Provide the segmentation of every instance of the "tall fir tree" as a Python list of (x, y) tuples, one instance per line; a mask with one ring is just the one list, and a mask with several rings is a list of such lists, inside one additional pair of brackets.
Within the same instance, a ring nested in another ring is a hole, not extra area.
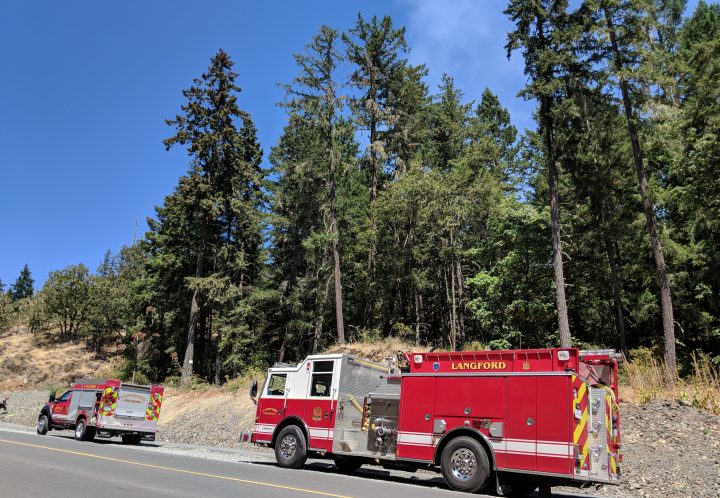
[[(183, 113), (166, 122), (177, 130), (175, 135), (163, 141), (168, 149), (176, 145), (185, 147), (191, 159), (191, 166), (187, 175), (181, 178), (179, 186), (158, 211), (158, 221), (151, 223), (150, 243), (159, 254), (167, 250), (167, 260), (176, 259), (181, 274), (177, 277), (191, 293), (189, 315), (181, 380), (183, 385), (188, 384), (195, 369), (195, 348), (198, 338), (202, 339), (203, 358), (216, 373), (223, 367), (237, 374), (239, 366), (247, 363), (247, 341), (252, 342), (259, 320), (248, 300), (252, 300), (262, 271), (262, 234), (264, 199), (263, 187), (264, 173), (260, 165), (262, 154), (256, 135), (256, 129), (248, 113), (240, 109), (236, 100), (240, 89), (235, 82), (238, 75), (233, 70), (233, 63), (228, 54), (221, 50), (212, 58), (210, 68), (183, 94), (188, 102), (182, 106)], [(163, 247), (165, 233), (178, 231), (185, 235), (181, 241), (174, 240)], [(219, 336), (212, 336), (213, 309), (224, 310), (217, 325)]]
[(525, 72), (531, 81), (521, 93), (524, 97), (538, 99), (539, 107), (537, 117), (544, 144), (550, 202), (552, 257), (555, 279), (556, 304), (561, 347), (570, 347), (572, 343), (568, 316), (563, 261), (558, 180), (561, 165), (557, 145), (557, 120), (558, 108), (564, 98), (564, 78), (567, 74), (567, 67), (572, 62), (567, 45), (567, 2), (563, 0), (512, 0), (505, 12), (515, 26), (515, 30), (508, 34), (507, 52), (509, 57), (515, 50), (521, 50), (525, 61)]
[(32, 297), (34, 290), (33, 288), (34, 280), (31, 275), (31, 273), (27, 264), (25, 264), (15, 282), (11, 287), (11, 296), (14, 301), (25, 298)]

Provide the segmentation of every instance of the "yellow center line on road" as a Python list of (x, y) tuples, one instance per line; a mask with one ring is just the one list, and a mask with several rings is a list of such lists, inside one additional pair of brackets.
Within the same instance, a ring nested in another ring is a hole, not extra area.
[(198, 476), (224, 480), (242, 483), (268, 487), (297, 492), (336, 498), (353, 498), (349, 496), (334, 494), (326, 492), (288, 486), (227, 476), (206, 473), (138, 462), (93, 454), (50, 447), (46, 446), (1, 439), (0, 443), (4, 443), (35, 448), (87, 457), (132, 465)]

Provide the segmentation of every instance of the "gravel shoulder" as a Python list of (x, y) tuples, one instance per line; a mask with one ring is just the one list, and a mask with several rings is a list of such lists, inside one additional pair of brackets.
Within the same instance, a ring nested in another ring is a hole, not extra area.
[[(643, 405), (623, 403), (621, 409), (623, 463), (622, 467), (623, 479), (619, 486), (592, 487), (581, 490), (557, 487), (557, 491), (605, 496), (654, 497), (720, 497), (720, 418), (674, 401), (655, 400)], [(274, 456), (271, 451), (249, 445), (240, 445), (237, 440), (238, 433), (251, 427), (254, 417), (254, 406), (246, 397), (226, 391), (214, 390), (184, 392), (169, 391), (163, 404), (160, 420), (158, 441), (154, 444), (144, 444), (139, 448), (144, 451), (156, 451), (230, 461), (257, 462), (274, 462)], [(16, 391), (9, 394), (9, 414), (0, 416), (0, 428), (27, 431), (35, 425), (37, 414), (47, 398), (46, 391)], [(61, 437), (71, 437), (70, 431), (57, 431), (54, 435)], [(438, 475), (430, 473), (422, 478), (431, 479)]]

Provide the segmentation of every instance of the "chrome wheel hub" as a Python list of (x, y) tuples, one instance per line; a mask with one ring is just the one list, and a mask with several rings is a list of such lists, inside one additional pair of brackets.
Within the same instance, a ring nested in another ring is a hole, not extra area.
[(458, 480), (466, 481), (472, 478), (475, 474), (477, 470), (477, 461), (473, 452), (465, 448), (460, 448), (453, 453), (451, 459), (451, 472)]
[(297, 442), (296, 438), (292, 435), (286, 435), (283, 439), (280, 445), (280, 453), (283, 459), (289, 459), (293, 457), (296, 451), (297, 446)]
[(46, 425), (46, 421), (44, 417), (38, 420), (37, 426), (38, 430), (42, 430), (44, 429)]
[(78, 423), (75, 429), (75, 434), (77, 438), (79, 438), (83, 435), (84, 429), (84, 425), (86, 425), (82, 422), (81, 422), (79, 423)]

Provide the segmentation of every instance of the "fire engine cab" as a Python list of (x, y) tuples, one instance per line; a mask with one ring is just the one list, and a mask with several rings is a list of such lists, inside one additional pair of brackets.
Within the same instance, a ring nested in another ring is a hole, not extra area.
[(74, 429), (76, 440), (91, 440), (95, 437), (108, 438), (120, 435), (124, 444), (138, 444), (142, 439), (154, 441), (164, 392), (164, 387), (156, 385), (138, 385), (125, 383), (115, 379), (79, 379), (63, 394), (57, 399), (53, 394), (43, 407), (38, 417), (37, 433), (43, 435), (53, 429)]
[(251, 389), (251, 397), (257, 397), (256, 421), (251, 433), (241, 433), (241, 441), (273, 447), (279, 466), (290, 468), (302, 467), (307, 457), (332, 458), (340, 470), (352, 473), (365, 463), (411, 471), (421, 468), (440, 470), (450, 488), (471, 493), (493, 487), (502, 495), (524, 496), (538, 487), (617, 483), (620, 476), (620, 429), (617, 379), (619, 355), (610, 350), (586, 351), (571, 348), (497, 351), (400, 353), (381, 364), (346, 354), (311, 355), (297, 365), (279, 364), (270, 369), (259, 396), (257, 382)]

